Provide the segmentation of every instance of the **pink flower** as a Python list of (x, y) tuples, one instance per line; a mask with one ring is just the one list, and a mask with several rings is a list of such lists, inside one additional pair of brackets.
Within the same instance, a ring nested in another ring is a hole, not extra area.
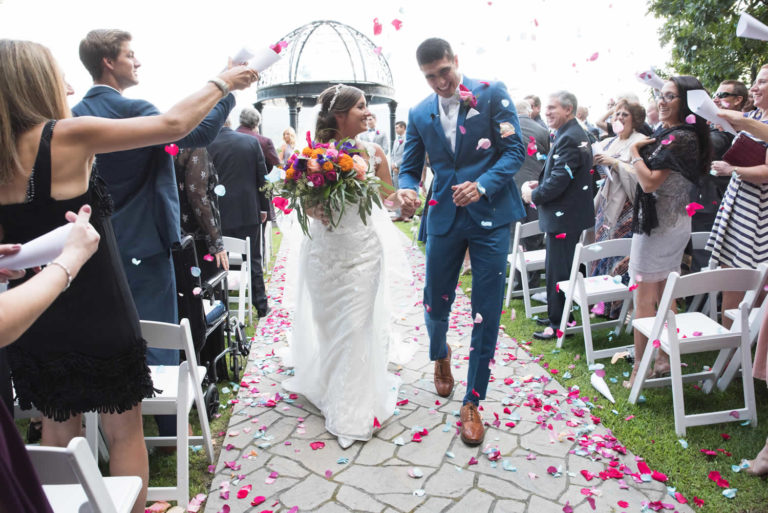
[(367, 171), (368, 167), (368, 163), (359, 155), (355, 155), (352, 157), (353, 161), (353, 168), (356, 173), (356, 178), (359, 180), (363, 180)]
[(336, 171), (329, 171), (325, 173), (325, 179), (330, 182), (334, 182), (338, 179)]
[(338, 156), (338, 150), (337, 150), (333, 148), (329, 148), (326, 152), (325, 154), (327, 158), (332, 159), (336, 159)]
[(321, 171), (321, 167), (317, 160), (316, 159), (312, 159), (307, 161), (307, 168), (309, 172), (316, 173), (320, 171)]
[(469, 108), (473, 108), (477, 106), (477, 99), (473, 93), (467, 88), (463, 84), (459, 84), (459, 97), (462, 102)]
[(319, 173), (315, 173), (313, 174), (308, 174), (307, 179), (316, 187), (320, 187), (324, 185), (325, 181), (323, 174)]

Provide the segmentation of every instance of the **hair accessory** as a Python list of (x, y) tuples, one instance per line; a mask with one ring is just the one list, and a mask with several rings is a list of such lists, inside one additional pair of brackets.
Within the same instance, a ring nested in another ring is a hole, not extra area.
[(337, 84), (335, 87), (335, 91), (333, 96), (329, 104), (328, 111), (329, 112), (331, 111), (336, 100), (341, 90), (344, 86), (343, 84)]

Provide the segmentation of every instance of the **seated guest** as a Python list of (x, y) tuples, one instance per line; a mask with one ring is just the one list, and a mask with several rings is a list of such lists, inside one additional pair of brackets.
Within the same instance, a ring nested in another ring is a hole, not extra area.
[[(92, 169), (94, 155), (168, 143), (182, 138), (196, 127), (223, 96), (218, 84), (210, 82), (163, 114), (118, 120), (86, 116), (72, 119), (66, 101), (66, 89), (58, 66), (48, 49), (37, 43), (0, 39), (0, 126), (5, 128), (0, 135), (0, 224), (5, 240), (23, 244), (59, 226), (64, 213), (88, 202), (94, 210), (90, 220), (101, 238), (98, 250), (80, 271), (80, 276), (7, 351), (19, 405), (26, 410), (34, 407), (43, 413), (43, 445), (64, 446), (82, 431), (82, 412), (99, 411), (110, 450), (110, 474), (142, 476), (143, 486), (133, 512), (143, 512), (148, 476), (147, 454), (143, 434), (141, 401), (155, 393), (146, 359), (146, 343), (141, 336), (139, 318), (131, 295), (110, 218), (112, 205), (107, 188)], [(243, 89), (257, 80), (257, 73), (243, 65), (221, 73), (216, 79), (231, 89)], [(71, 262), (55, 260), (52, 264), (72, 280)], [(22, 279), (12, 283), (12, 287), (21, 286)]]
[[(57, 298), (77, 275), (84, 264), (97, 249), (100, 237), (96, 230), (88, 223), (91, 213), (90, 205), (83, 205), (77, 215), (67, 211), (66, 219), (73, 222), (73, 226), (62, 251), (54, 260), (55, 264), (47, 266), (23, 284), (0, 295), (0, 348), (12, 344)], [(0, 487), (0, 503), (2, 511), (22, 511), (48, 513), (52, 511), (11, 415), (5, 404), (0, 400), (0, 479), (4, 485)], [(24, 276), (24, 271), (11, 271), (0, 268), (0, 283), (5, 283), (9, 279), (18, 279)], [(13, 255), (19, 251), (20, 245), (0, 244), (0, 255)]]
[[(680, 272), (681, 260), (691, 232), (691, 219), (686, 210), (690, 195), (702, 175), (708, 173), (711, 153), (709, 131), (705, 119), (695, 116), (695, 124), (688, 123), (686, 118), (692, 114), (685, 99), (689, 90), (704, 89), (697, 78), (689, 76), (675, 76), (665, 83), (657, 98), (660, 118), (664, 128), (655, 134), (655, 138), (638, 141), (631, 148), (631, 162), (637, 175), (638, 183), (634, 204), (632, 229), (633, 233), (629, 269), (632, 280), (638, 285), (635, 291), (635, 318), (654, 317), (670, 272)], [(635, 364), (630, 380), (624, 385), (631, 388), (647, 344), (647, 338), (635, 329), (634, 336)], [(660, 350), (654, 365), (653, 376), (658, 377), (670, 372), (669, 356)]]
[[(215, 259), (216, 268), (229, 269), (228, 257), (224, 247), (217, 197), (214, 190), (218, 183), (217, 175), (205, 148), (182, 149), (174, 158), (176, 178), (179, 189), (181, 228), (182, 235), (191, 234), (195, 240), (198, 258), (203, 259), (204, 255), (212, 255)], [(201, 269), (205, 268), (206, 260), (199, 262)]]
[[(645, 117), (645, 109), (639, 104), (621, 100), (617, 104), (613, 115), (612, 130), (618, 135), (605, 139), (598, 144), (599, 152), (594, 155), (594, 163), (600, 176), (600, 185), (594, 200), (595, 212), (595, 242), (632, 237), (633, 204), (637, 185), (637, 177), (630, 163), (631, 158), (630, 149), (633, 144), (646, 137), (638, 131), (642, 127)], [(608, 275), (625, 277), (628, 283), (628, 257), (614, 257), (591, 262), (590, 275)], [(604, 303), (599, 303), (591, 310), (597, 314), (610, 313), (611, 309), (606, 312)]]

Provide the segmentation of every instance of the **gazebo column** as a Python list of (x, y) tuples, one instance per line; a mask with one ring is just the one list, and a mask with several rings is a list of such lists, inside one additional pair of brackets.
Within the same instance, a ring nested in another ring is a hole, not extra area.
[[(394, 141), (396, 136), (395, 130), (396, 114), (397, 102), (394, 100), (390, 100), (388, 103), (390, 114), (390, 141)], [(385, 152), (388, 153), (391, 148), (384, 148)]]
[(289, 108), (289, 125), (293, 128), (295, 132), (298, 132), (298, 117), (300, 109), (300, 105), (297, 98), (286, 98)]
[[(262, 102), (255, 102), (253, 105), (255, 109), (260, 113), (258, 114), (263, 114), (263, 109), (264, 106)], [(260, 122), (258, 127), (259, 133), (263, 133), (262, 129), (263, 121), (263, 115), (261, 117), (261, 122)]]

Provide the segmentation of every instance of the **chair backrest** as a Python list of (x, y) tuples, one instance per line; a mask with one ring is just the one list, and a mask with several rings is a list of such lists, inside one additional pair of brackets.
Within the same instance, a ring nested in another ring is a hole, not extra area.
[(225, 251), (243, 254), (247, 253), (249, 247), (247, 239), (240, 239), (232, 237), (224, 236), (222, 238)]
[(93, 510), (103, 513), (116, 513), (116, 509), (108, 492), (95, 460), (88, 446), (86, 439), (81, 437), (76, 437), (71, 440), (66, 448), (43, 446), (27, 446), (27, 452), (42, 484), (63, 485), (80, 484), (83, 488)]
[(632, 239), (626, 238), (622, 238), (603, 241), (587, 245), (577, 244), (575, 252), (575, 260), (580, 264), (611, 257), (626, 256), (630, 255)]
[(518, 224), (520, 227), (520, 234), (519, 239), (523, 239), (529, 237), (541, 234), (542, 232), (540, 229), (538, 221), (534, 221), (523, 224), (518, 222), (516, 225), (516, 232)]
[(705, 249), (708, 240), (711, 232), (692, 232), (690, 240), (691, 240), (691, 246), (693, 250), (701, 250)]
[(147, 342), (148, 347), (163, 349), (172, 349), (184, 351), (185, 357), (187, 363), (195, 385), (200, 382), (196, 358), (188, 319), (182, 319), (179, 325), (145, 320), (140, 321), (142, 336)]

